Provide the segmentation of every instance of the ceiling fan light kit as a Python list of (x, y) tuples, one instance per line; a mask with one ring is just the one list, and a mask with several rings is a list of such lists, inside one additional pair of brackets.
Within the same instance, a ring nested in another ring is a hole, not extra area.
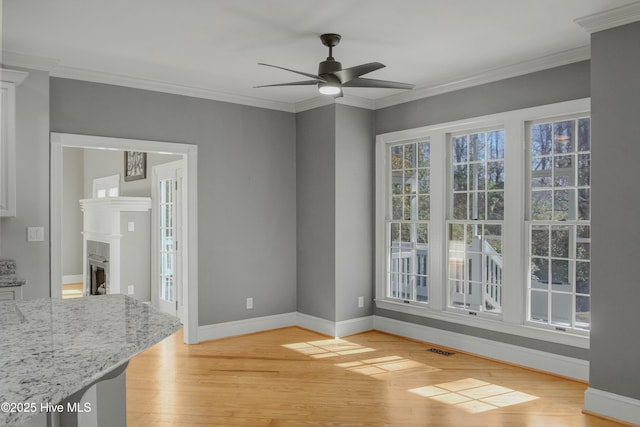
[(321, 94), (339, 97), (343, 96), (341, 88), (346, 87), (385, 88), (411, 90), (415, 85), (397, 82), (362, 78), (361, 76), (371, 72), (385, 67), (385, 65), (378, 62), (373, 62), (343, 69), (341, 63), (337, 61), (333, 58), (333, 48), (341, 41), (341, 36), (333, 33), (328, 33), (320, 35), (321, 43), (329, 48), (329, 55), (326, 60), (319, 63), (317, 74), (308, 73), (273, 65), (262, 63), (258, 63), (261, 65), (285, 70), (311, 78), (310, 80), (267, 85), (255, 86), (257, 88), (265, 87), (288, 86), (316, 85)]

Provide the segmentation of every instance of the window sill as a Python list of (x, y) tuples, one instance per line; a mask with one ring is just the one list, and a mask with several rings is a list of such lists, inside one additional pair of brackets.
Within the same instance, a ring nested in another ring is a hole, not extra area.
[(521, 324), (512, 324), (494, 320), (478, 316), (469, 316), (462, 314), (435, 310), (429, 307), (422, 306), (381, 299), (375, 299), (376, 307), (382, 309), (393, 311), (450, 322), (471, 327), (485, 329), (497, 332), (565, 345), (581, 348), (589, 349), (589, 337), (568, 332), (564, 332), (549, 330)]

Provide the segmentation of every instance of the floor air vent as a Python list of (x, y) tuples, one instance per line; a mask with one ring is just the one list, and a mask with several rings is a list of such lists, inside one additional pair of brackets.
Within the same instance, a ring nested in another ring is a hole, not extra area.
[(428, 351), (445, 356), (450, 356), (454, 354), (454, 353), (444, 350), (436, 348), (430, 348)]

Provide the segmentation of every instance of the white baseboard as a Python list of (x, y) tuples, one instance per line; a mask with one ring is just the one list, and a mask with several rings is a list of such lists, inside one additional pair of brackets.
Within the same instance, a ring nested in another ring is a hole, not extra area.
[(297, 325), (304, 328), (333, 337), (342, 337), (374, 329), (373, 328), (373, 316), (363, 317), (336, 322), (297, 312)]
[(228, 337), (264, 331), (297, 325), (296, 318), (297, 312), (294, 312), (261, 317), (210, 325), (198, 326), (198, 341), (203, 341)]
[(333, 337), (343, 337), (370, 330), (377, 330), (474, 354), (505, 362), (588, 382), (590, 362), (583, 360), (466, 335), (378, 316), (370, 316), (336, 322), (297, 312), (282, 314), (202, 326), (198, 327), (198, 341), (203, 341), (264, 331), (291, 326), (297, 326)]
[(64, 275), (62, 281), (63, 284), (79, 283), (83, 282), (83, 275), (81, 274), (78, 274), (74, 275)]
[(584, 410), (589, 413), (603, 416), (635, 425), (640, 425), (640, 400), (638, 400), (612, 393), (603, 391), (589, 387), (585, 392)]
[(589, 373), (589, 361), (569, 357), (480, 338), (387, 318), (378, 316), (374, 316), (373, 328), (377, 330), (450, 348), (509, 363), (584, 381), (588, 381)]

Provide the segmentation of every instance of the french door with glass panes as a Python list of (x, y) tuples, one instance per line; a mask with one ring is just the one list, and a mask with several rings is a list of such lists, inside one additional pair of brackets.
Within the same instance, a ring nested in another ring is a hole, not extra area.
[(153, 252), (152, 261), (152, 302), (155, 307), (162, 311), (175, 316), (181, 317), (183, 300), (182, 295), (182, 224), (182, 208), (183, 160), (153, 166), (152, 174), (153, 208), (152, 233)]

